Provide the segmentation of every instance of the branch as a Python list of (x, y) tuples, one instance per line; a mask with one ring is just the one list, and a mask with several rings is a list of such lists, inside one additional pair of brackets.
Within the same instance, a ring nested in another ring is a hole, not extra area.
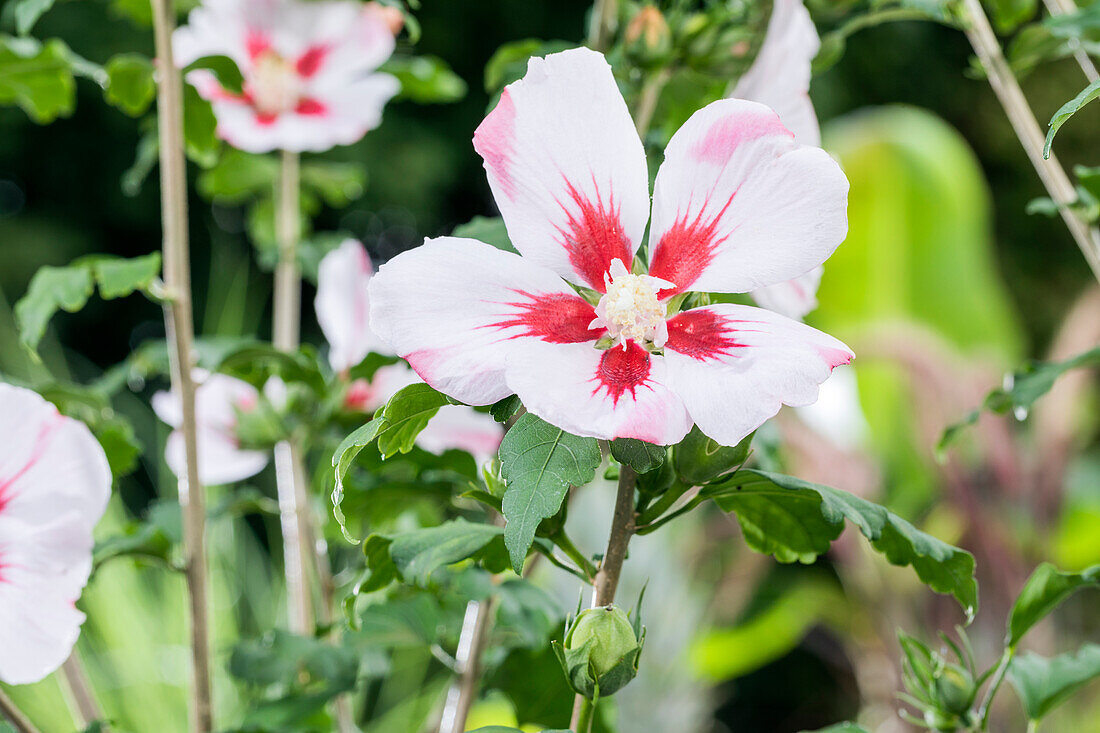
[(40, 733), (40, 732), (5, 693), (0, 688), (0, 717), (8, 720), (18, 733)]
[(183, 553), (190, 605), (192, 665), (191, 729), (201, 733), (212, 730), (212, 712), (210, 678), (210, 644), (208, 614), (208, 587), (205, 546), (205, 497), (198, 470), (195, 393), (192, 371), (194, 327), (191, 300), (186, 172), (184, 154), (182, 80), (174, 61), (171, 39), (175, 16), (170, 0), (151, 0), (156, 50), (160, 76), (157, 94), (163, 235), (164, 280), (167, 288), (175, 296), (164, 306), (173, 388), (180, 397), (186, 462), (186, 471), (178, 480), (179, 497), (183, 518)]
[(62, 676), (75, 714), (76, 721), (83, 729), (95, 721), (104, 721), (104, 716), (100, 709), (87, 676), (86, 672), (75, 649), (61, 667)]

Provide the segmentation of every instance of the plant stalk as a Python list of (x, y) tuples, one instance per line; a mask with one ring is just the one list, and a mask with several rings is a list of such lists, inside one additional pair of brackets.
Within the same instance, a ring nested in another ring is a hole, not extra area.
[(458, 648), (455, 653), (456, 665), (455, 670), (459, 677), (458, 682), (449, 689), (439, 728), (439, 733), (463, 733), (471, 706), (476, 695), (480, 672), (480, 654), (484, 644), (492, 615), (495, 598), (491, 597), (484, 601), (470, 600), (467, 605)]
[[(635, 510), (634, 497), (637, 475), (633, 469), (624, 464), (620, 468), (616, 500), (608, 544), (599, 570), (596, 574), (592, 607), (602, 607), (613, 603), (630, 540), (633, 535), (635, 527)], [(576, 695), (570, 729), (579, 733), (584, 729), (579, 727), (586, 710), (591, 704), (583, 695)], [(590, 709), (588, 715), (592, 714)]]
[(1016, 134), (1052, 200), (1058, 205), (1063, 220), (1086, 259), (1095, 277), (1100, 281), (1100, 229), (1088, 226), (1068, 208), (1077, 198), (1073, 184), (1053, 153), (1048, 160), (1043, 157), (1044, 135), (1018, 82), (1005, 59), (999, 42), (991, 27), (980, 0), (962, 0), (967, 16), (966, 34), (988, 77), (990, 84), (999, 100)]
[(8, 720), (18, 733), (40, 733), (40, 732), (5, 693), (0, 688), (0, 717)]
[(617, 0), (595, 0), (591, 13), (587, 44), (591, 49), (601, 52), (605, 52), (610, 42), (613, 29), (616, 20), (617, 10)]
[(100, 709), (85, 670), (75, 649), (61, 667), (64, 685), (74, 713), (74, 721), (83, 729), (89, 726), (92, 722), (103, 721), (104, 717)]
[(666, 67), (660, 69), (648, 77), (642, 88), (635, 113), (635, 122), (637, 131), (644, 144), (646, 135), (650, 127), (661, 93), (671, 77), (671, 70)]
[(163, 264), (165, 285), (169, 296), (165, 306), (166, 328), (173, 390), (180, 396), (182, 419), (180, 428), (184, 437), (186, 472), (178, 479), (179, 498), (183, 519), (183, 558), (190, 604), (192, 665), (193, 681), (191, 695), (191, 730), (200, 733), (212, 730), (210, 635), (208, 612), (208, 586), (205, 544), (205, 502), (204, 489), (199, 479), (195, 398), (195, 385), (192, 377), (194, 329), (191, 296), (186, 171), (184, 153), (182, 79), (174, 61), (171, 39), (175, 21), (174, 9), (170, 0), (151, 0), (155, 45), (160, 77), (157, 94), (163, 237)]
[[(1078, 39), (1073, 38), (1068, 41), (1069, 46), (1073, 49), (1073, 55), (1082, 71), (1090, 83), (1096, 81), (1100, 76), (1091, 58), (1081, 45)], [(1076, 13), (1079, 9), (1074, 0), (1044, 0), (1044, 5), (1052, 16), (1066, 15)]]
[(580, 709), (576, 725), (572, 728), (577, 733), (588, 733), (591, 729), (597, 704), (583, 697), (581, 697)]
[[(306, 559), (313, 550), (309, 547), (304, 518), (308, 509), (308, 501), (303, 483), (305, 473), (302, 461), (300, 442), (292, 438), (278, 443), (275, 448), (276, 480), (284, 554), (284, 573), (287, 592), (288, 626), (292, 632), (311, 636), (314, 631), (313, 607), (309, 591)], [(300, 232), (299, 207), (300, 166), (298, 153), (283, 151), (275, 196), (276, 216), (276, 233), (279, 255), (275, 273), (273, 313), (273, 343), (278, 350), (289, 352), (299, 347), (301, 278), (297, 260), (297, 242)]]
[(1007, 672), (1008, 667), (1014, 656), (1016, 650), (1012, 647), (1007, 647), (1004, 652), (985, 696), (979, 708), (978, 713), (980, 720), (980, 731), (987, 731), (991, 712), (992, 701), (1004, 680)]

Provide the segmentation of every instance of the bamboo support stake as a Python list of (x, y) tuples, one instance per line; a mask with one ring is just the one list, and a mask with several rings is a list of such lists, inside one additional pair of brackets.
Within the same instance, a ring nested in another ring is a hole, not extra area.
[(63, 683), (76, 717), (75, 721), (83, 728), (88, 727), (94, 721), (103, 721), (104, 717), (100, 709), (84, 667), (75, 649), (61, 667)]
[(40, 733), (40, 732), (5, 693), (0, 688), (0, 718), (8, 720), (18, 733)]
[(192, 369), (194, 331), (191, 298), (186, 176), (184, 153), (182, 81), (174, 62), (171, 40), (175, 17), (171, 0), (151, 0), (156, 50), (160, 74), (157, 97), (163, 234), (163, 267), (168, 300), (165, 306), (166, 331), (168, 338), (172, 385), (181, 402), (181, 430), (184, 437), (186, 469), (178, 484), (184, 531), (183, 548), (186, 581), (189, 595), (193, 683), (191, 694), (191, 730), (203, 733), (212, 729), (210, 642), (208, 612), (208, 586), (205, 547), (205, 496), (199, 477), (194, 383)]

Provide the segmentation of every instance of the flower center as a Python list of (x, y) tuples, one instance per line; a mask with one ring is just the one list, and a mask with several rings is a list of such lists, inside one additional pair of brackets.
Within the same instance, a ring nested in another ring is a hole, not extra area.
[(604, 278), (606, 289), (595, 310), (597, 317), (589, 327), (605, 327), (612, 339), (625, 348), (627, 341), (633, 340), (641, 345), (651, 343), (658, 348), (663, 347), (668, 337), (666, 322), (666, 304), (659, 300), (658, 294), (661, 290), (673, 287), (672, 283), (647, 275), (636, 275), (629, 272), (620, 260), (615, 259)]
[(295, 66), (276, 53), (267, 50), (256, 58), (249, 79), (249, 90), (256, 110), (264, 114), (277, 114), (294, 109), (298, 104), (301, 94), (301, 82)]

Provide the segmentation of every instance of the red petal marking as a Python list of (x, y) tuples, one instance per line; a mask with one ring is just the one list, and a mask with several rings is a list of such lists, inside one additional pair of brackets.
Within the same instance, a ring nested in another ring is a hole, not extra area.
[(727, 239), (729, 234), (719, 238), (716, 233), (718, 223), (737, 195), (736, 189), (720, 211), (706, 223), (702, 219), (707, 203), (703, 205), (693, 221), (688, 223), (686, 212), (663, 234), (653, 254), (649, 274), (676, 284), (675, 288), (662, 290), (658, 295), (663, 299), (689, 288), (713, 260), (717, 247)]
[[(629, 270), (633, 260), (629, 243), (624, 232), (612, 193), (608, 208), (605, 207), (598, 190), (595, 204), (587, 198), (566, 179), (566, 189), (577, 211), (571, 211), (569, 206), (562, 206), (568, 218), (567, 223), (568, 231), (558, 228), (564, 239), (561, 243), (567, 249), (572, 268), (593, 288), (599, 292), (605, 292), (604, 274), (608, 272), (611, 262), (619, 258)], [(597, 185), (593, 176), (593, 186)]]
[(494, 176), (503, 193), (511, 200), (516, 196), (515, 183), (510, 174), (509, 167), (514, 149), (516, 110), (507, 88), (505, 88), (496, 107), (487, 115), (475, 132), (473, 142), (475, 150), (483, 159), (486, 167)]
[(738, 146), (746, 142), (767, 136), (784, 135), (793, 138), (793, 134), (780, 122), (778, 115), (770, 111), (766, 114), (745, 114), (720, 118), (714, 122), (704, 136), (692, 146), (690, 153), (697, 161), (720, 165), (726, 165)]
[(301, 98), (298, 103), (295, 110), (297, 114), (305, 116), (322, 116), (328, 114), (328, 109), (323, 103), (311, 98)]
[(615, 407), (623, 395), (629, 391), (632, 399), (636, 400), (636, 389), (646, 385), (651, 369), (651, 355), (633, 341), (628, 341), (625, 351), (622, 347), (617, 346), (603, 352), (594, 381), (598, 383), (592, 394), (596, 396), (603, 388), (611, 398)]
[(523, 291), (515, 291), (528, 301), (505, 304), (521, 309), (504, 320), (485, 326), (498, 329), (519, 328), (524, 330), (508, 337), (512, 339), (526, 337), (538, 338), (548, 343), (562, 344), (595, 341), (607, 332), (605, 328), (589, 329), (589, 325), (595, 317), (594, 307), (579, 296), (559, 293), (547, 294), (534, 294)]
[(256, 111), (255, 116), (255, 120), (258, 125), (266, 127), (275, 123), (279, 115), (272, 113), (264, 113)]
[(749, 346), (736, 340), (736, 333), (746, 329), (739, 329), (732, 324), (755, 323), (751, 321), (733, 320), (704, 309), (693, 309), (684, 312), (667, 321), (668, 337), (664, 347), (699, 361), (717, 359), (723, 356), (736, 356), (735, 350)]
[(320, 69), (330, 49), (326, 45), (320, 44), (308, 48), (298, 59), (295, 64), (297, 72), (302, 78), (310, 78)]
[(366, 412), (368, 408), (375, 398), (375, 390), (366, 379), (356, 379), (349, 385), (343, 401), (344, 408), (353, 411)]
[(254, 61), (261, 55), (271, 49), (270, 39), (266, 35), (259, 31), (252, 30), (248, 32), (246, 39), (246, 52), (250, 60)]
[(51, 417), (42, 424), (35, 439), (30, 456), (26, 464), (19, 469), (13, 474), (7, 477), (0, 477), (0, 514), (13, 497), (12, 489), (16, 482), (35, 466), (48, 448), (55, 432), (63, 424), (64, 418), (55, 410)]

